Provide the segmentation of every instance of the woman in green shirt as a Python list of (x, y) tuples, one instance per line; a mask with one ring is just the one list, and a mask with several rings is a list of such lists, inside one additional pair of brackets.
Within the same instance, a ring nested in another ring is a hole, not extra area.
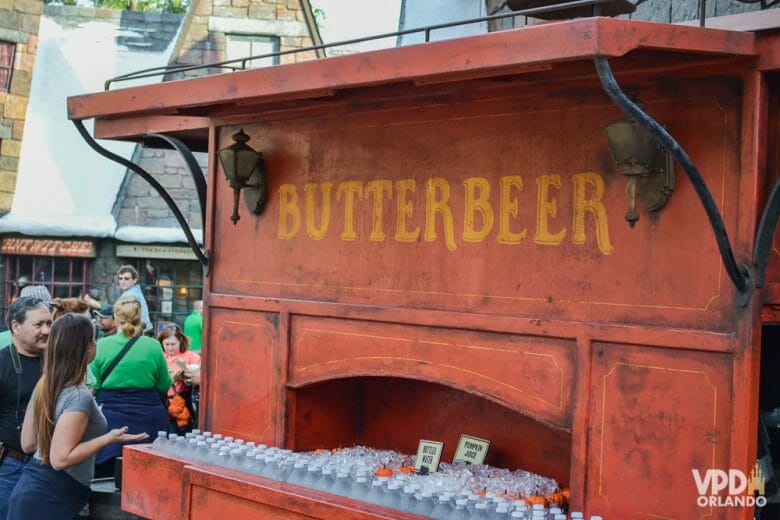
[[(96, 357), (90, 364), (90, 368), (96, 379), (95, 389), (97, 402), (101, 404), (110, 429), (126, 425), (134, 432), (146, 432), (151, 437), (161, 430), (168, 430), (168, 413), (162, 399), (172, 384), (160, 343), (155, 339), (141, 335), (145, 326), (141, 319), (141, 305), (133, 296), (126, 296), (119, 299), (114, 305), (115, 318), (118, 326), (118, 333), (98, 340)], [(121, 455), (121, 444), (113, 444), (100, 451), (96, 456), (95, 477), (113, 475), (114, 458)], [(113, 363), (123, 351), (124, 353), (117, 363)], [(126, 346), (134, 340), (128, 350)]]

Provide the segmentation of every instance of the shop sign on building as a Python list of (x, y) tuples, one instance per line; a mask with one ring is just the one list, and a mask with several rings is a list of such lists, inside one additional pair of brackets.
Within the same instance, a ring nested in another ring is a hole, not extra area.
[(154, 258), (184, 260), (198, 260), (190, 248), (186, 247), (159, 245), (137, 244), (123, 244), (117, 245), (116, 252), (117, 257), (140, 258)]
[(0, 247), (0, 252), (4, 255), (26, 255), (45, 256), (95, 258), (96, 254), (95, 242), (88, 240), (71, 240), (51, 239), (29, 238), (4, 238)]

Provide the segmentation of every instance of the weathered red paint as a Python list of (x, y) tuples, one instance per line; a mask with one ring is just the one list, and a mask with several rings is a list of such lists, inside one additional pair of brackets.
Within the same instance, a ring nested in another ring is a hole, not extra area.
[[(762, 303), (780, 305), (778, 248), (768, 274), (768, 284), (746, 308), (739, 307), (704, 212), (680, 168), (676, 189), (663, 211), (642, 215), (634, 230), (625, 224), (625, 181), (616, 173), (601, 127), (622, 116), (601, 91), (590, 57), (609, 56), (619, 82), (680, 141), (704, 177), (720, 209), (738, 262), (749, 263), (766, 190), (777, 177), (777, 102), (777, 85), (762, 72), (776, 68), (777, 35), (591, 18), (345, 57), (70, 98), (70, 118), (93, 118), (103, 137), (137, 139), (145, 132), (162, 130), (196, 144), (210, 143), (207, 241), (212, 263), (208, 279), (203, 414), (206, 427), (244, 438), (304, 449), (359, 443), (411, 451), (419, 437), (434, 436), (452, 444), (461, 432), (493, 439), (493, 462), (548, 473), (571, 487), (574, 508), (611, 518), (750, 518), (750, 509), (699, 508), (692, 469), (752, 469), (755, 454)], [(339, 507), (354, 515), (385, 514), (373, 508), (208, 467), (191, 468), (139, 448), (126, 451), (125, 508), (143, 516), (213, 517), (229, 510), (239, 516), (328, 518)], [(232, 197), (214, 156), (240, 127), (251, 137), (250, 145), (263, 152), (269, 171), (270, 199), (263, 215), (254, 217), (241, 205), (238, 226), (229, 220)], [(178, 470), (184, 474), (181, 493), (163, 497), (154, 489)]]

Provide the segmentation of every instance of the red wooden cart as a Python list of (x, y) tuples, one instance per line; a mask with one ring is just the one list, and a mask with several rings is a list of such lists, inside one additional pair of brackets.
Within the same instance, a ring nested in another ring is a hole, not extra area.
[[(753, 249), (767, 192), (778, 176), (778, 81), (780, 41), (776, 30), (725, 30), (600, 18), (551, 23), (471, 37), (73, 97), (68, 100), (71, 120), (95, 119), (94, 137), (139, 141), (154, 133), (178, 138), (190, 148), (209, 151), (205, 246), (208, 252), (201, 422), (212, 431), (299, 450), (360, 444), (414, 453), (420, 438), (443, 440), (447, 460), (462, 433), (492, 440), (489, 464), (538, 472), (571, 487), (573, 508), (608, 518), (750, 518), (751, 507), (720, 507), (728, 497), (698, 491), (693, 470), (752, 471), (756, 458), (762, 320), (771, 321), (780, 302), (780, 248), (773, 244), (765, 284), (757, 288)], [(134, 448), (125, 450), (123, 508), (148, 518), (265, 518), (402, 517), (397, 512)], [(640, 219), (633, 229), (626, 222), (626, 181), (615, 164), (602, 126), (625, 116), (604, 91), (593, 58), (607, 59), (620, 86), (679, 142), (701, 174), (725, 226), (743, 287), (732, 281), (698, 194), (678, 163), (676, 187), (663, 208), (650, 212), (638, 205)], [(234, 199), (216, 156), (241, 128), (264, 158), (268, 174), (268, 205), (256, 216), (241, 201), (237, 225), (230, 220)], [(776, 12), (768, 11), (760, 23), (780, 22)]]

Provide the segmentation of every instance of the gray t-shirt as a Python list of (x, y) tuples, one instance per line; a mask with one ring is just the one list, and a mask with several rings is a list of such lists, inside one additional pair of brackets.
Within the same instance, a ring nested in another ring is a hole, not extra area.
[[(88, 421), (86, 429), (80, 442), (85, 442), (104, 434), (107, 430), (107, 422), (90, 391), (84, 384), (67, 387), (61, 393), (55, 408), (55, 423), (64, 412), (81, 412), (87, 415)], [(75, 479), (86, 486), (90, 486), (94, 475), (94, 454), (78, 464), (65, 468), (66, 472)], [(40, 456), (37, 450), (34, 456), (40, 461)]]

